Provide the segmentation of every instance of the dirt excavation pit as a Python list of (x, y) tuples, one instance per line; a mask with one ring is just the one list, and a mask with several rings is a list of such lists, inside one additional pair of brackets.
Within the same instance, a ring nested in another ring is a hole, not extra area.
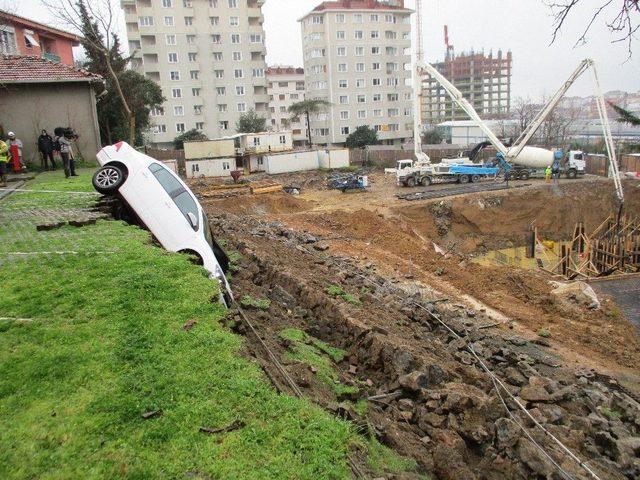
[[(558, 465), (575, 478), (590, 478), (585, 470), (569, 457), (541, 426), (582, 459), (602, 478), (638, 478), (640, 474), (640, 412), (637, 361), (640, 356), (638, 334), (606, 297), (599, 311), (554, 297), (548, 275), (513, 268), (475, 265), (473, 255), (523, 242), (533, 221), (542, 233), (558, 240), (571, 235), (575, 221), (584, 221), (590, 229), (609, 215), (611, 186), (605, 180), (583, 181), (554, 187), (545, 185), (510, 193), (490, 193), (426, 202), (403, 203), (386, 195), (388, 179), (375, 176), (372, 193), (341, 196), (340, 192), (306, 189), (299, 198), (283, 194), (241, 197), (205, 202), (217, 236), (240, 254), (232, 285), (264, 340), (284, 363), (287, 371), (310, 399), (359, 425), (362, 431), (419, 463), (416, 473), (444, 479), (487, 478), (561, 478)], [(242, 323), (231, 314), (228, 325), (247, 335), (248, 354), (256, 356), (271, 379), (285, 392), (288, 386)], [(480, 361), (505, 384), (498, 391)], [(637, 191), (630, 193), (627, 208), (639, 210)], [(446, 257), (434, 251), (434, 242), (447, 253)]]

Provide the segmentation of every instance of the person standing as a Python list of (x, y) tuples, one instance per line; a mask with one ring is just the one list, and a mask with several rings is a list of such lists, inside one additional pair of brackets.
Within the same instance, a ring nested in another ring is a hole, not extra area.
[(9, 161), (9, 149), (8, 145), (4, 141), (0, 140), (0, 187), (7, 187), (7, 173)]
[(78, 176), (75, 172), (75, 164), (72, 152), (72, 148), (71, 143), (68, 138), (66, 138), (64, 130), (63, 130), (61, 135), (56, 137), (56, 142), (59, 146), (60, 155), (62, 160), (63, 165), (66, 178)]
[(53, 139), (46, 130), (42, 130), (42, 134), (38, 137), (38, 148), (41, 154), (42, 158), (42, 165), (45, 170), (49, 170), (48, 163), (50, 160), (51, 164), (51, 170), (55, 170), (56, 167), (53, 154), (54, 150), (54, 143)]
[(8, 141), (9, 151), (13, 161), (13, 169), (15, 173), (21, 172), (23, 168), (23, 142), (19, 139), (17, 139), (14, 132), (8, 132)]
[(545, 169), (545, 178), (547, 183), (551, 181), (552, 172), (552, 168), (553, 167), (549, 166)]

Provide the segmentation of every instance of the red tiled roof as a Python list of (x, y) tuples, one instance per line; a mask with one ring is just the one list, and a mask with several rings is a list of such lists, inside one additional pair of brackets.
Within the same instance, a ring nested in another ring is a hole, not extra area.
[(266, 75), (286, 75), (295, 74), (304, 75), (304, 68), (298, 68), (290, 66), (275, 66), (273, 67), (268, 67), (266, 71)]
[(406, 9), (403, 0), (399, 0), (395, 3), (399, 5), (391, 5), (386, 2), (380, 2), (376, 0), (339, 0), (337, 1), (326, 1), (315, 7), (313, 11), (315, 12), (333, 9), (368, 9), (402, 10)]
[(70, 66), (33, 56), (0, 55), (0, 84), (5, 83), (29, 83), (82, 82), (99, 82), (103, 81), (102, 77), (84, 70), (77, 69)]

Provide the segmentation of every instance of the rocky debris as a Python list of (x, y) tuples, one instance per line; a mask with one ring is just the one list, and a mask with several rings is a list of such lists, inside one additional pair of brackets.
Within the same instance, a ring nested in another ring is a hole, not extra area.
[(412, 392), (419, 392), (423, 389), (427, 388), (429, 383), (428, 380), (428, 375), (419, 371), (415, 371), (408, 374), (399, 377), (398, 382), (405, 390)]
[(451, 228), (452, 208), (451, 202), (445, 201), (440, 201), (442, 202), (435, 203), (429, 206), (429, 210), (435, 220), (436, 227), (439, 235), (445, 237)]
[(39, 231), (49, 231), (63, 227), (66, 223), (67, 222), (52, 222), (54, 223), (41, 224), (36, 226), (36, 230)]

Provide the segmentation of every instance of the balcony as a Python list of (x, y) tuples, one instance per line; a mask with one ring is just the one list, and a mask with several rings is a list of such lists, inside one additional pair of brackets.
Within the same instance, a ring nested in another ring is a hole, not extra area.
[(42, 58), (53, 62), (60, 63), (61, 61), (61, 57), (55, 54), (47, 52), (43, 52), (42, 57)]

